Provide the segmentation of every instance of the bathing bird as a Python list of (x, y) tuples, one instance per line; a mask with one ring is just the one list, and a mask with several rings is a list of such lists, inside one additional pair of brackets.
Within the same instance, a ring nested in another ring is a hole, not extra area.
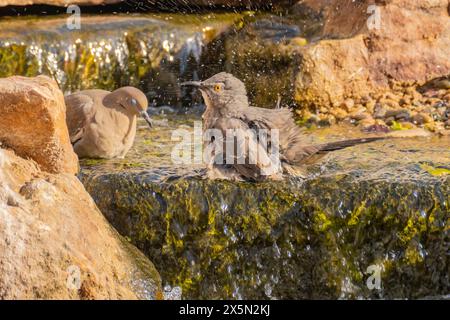
[(148, 104), (148, 100), (143, 92), (133, 87), (123, 87), (112, 92), (101, 90), (86, 90), (65, 96), (65, 101), (67, 109), (66, 120), (69, 129), (70, 139), (74, 149), (79, 158), (103, 158), (107, 159), (116, 158), (124, 158), (132, 146), (136, 135), (137, 117), (139, 115), (143, 117), (151, 128), (152, 121), (147, 113)]
[(208, 177), (214, 179), (250, 180), (257, 181), (282, 179), (283, 174), (302, 176), (304, 166), (315, 162), (329, 152), (382, 139), (384, 137), (370, 137), (312, 145), (306, 141), (299, 126), (295, 123), (291, 110), (287, 108), (266, 109), (250, 106), (245, 84), (231, 74), (222, 72), (204, 81), (191, 81), (180, 84), (184, 86), (192, 86), (199, 89), (203, 97), (206, 107), (202, 117), (203, 121), (203, 130), (210, 133), (205, 142), (205, 151), (212, 153), (207, 159)]

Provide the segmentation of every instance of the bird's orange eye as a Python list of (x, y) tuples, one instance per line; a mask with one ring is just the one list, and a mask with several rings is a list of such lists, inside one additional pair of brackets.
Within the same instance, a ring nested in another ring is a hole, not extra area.
[(214, 87), (214, 91), (219, 92), (223, 89), (222, 88), (220, 85), (216, 84)]

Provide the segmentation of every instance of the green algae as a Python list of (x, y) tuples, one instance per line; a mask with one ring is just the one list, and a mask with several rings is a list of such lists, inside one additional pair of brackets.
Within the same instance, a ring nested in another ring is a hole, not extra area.
[[(447, 141), (439, 138), (399, 139), (369, 144), (336, 152), (307, 170), (308, 180), (256, 183), (204, 180), (202, 168), (174, 166), (170, 160), (172, 147), (171, 130), (180, 126), (190, 129), (197, 117), (170, 116), (167, 127), (139, 130), (136, 142), (126, 159), (108, 161), (91, 166), (83, 166), (81, 179), (101, 210), (114, 227), (147, 255), (155, 264), (165, 284), (182, 287), (184, 298), (232, 298), (417, 298), (448, 293), (448, 264), (445, 260), (448, 242), (450, 192), (448, 175), (433, 176), (419, 166), (424, 163), (435, 168), (445, 168), (450, 162)], [(358, 136), (349, 129), (308, 129), (307, 141), (319, 143)], [(365, 272), (370, 265), (382, 266), (382, 290), (369, 290), (365, 282), (369, 275)], [(124, 163), (139, 163), (142, 167), (124, 167)]]

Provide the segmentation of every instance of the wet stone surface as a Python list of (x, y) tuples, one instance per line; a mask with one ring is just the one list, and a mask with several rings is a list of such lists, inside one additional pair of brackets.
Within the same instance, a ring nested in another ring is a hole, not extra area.
[[(204, 180), (201, 166), (174, 166), (169, 155), (175, 142), (171, 141), (171, 130), (182, 126), (190, 131), (197, 116), (163, 116), (157, 119), (168, 126), (147, 130), (143, 123), (135, 146), (126, 159), (106, 161), (90, 160), (82, 162), (83, 170), (80, 178), (106, 217), (120, 233), (137, 246), (155, 263), (165, 285), (182, 288), (183, 298), (417, 298), (443, 296), (449, 292), (448, 231), (450, 191), (449, 184), (450, 154), (448, 137), (390, 139), (335, 152), (308, 169), (308, 178), (303, 181), (287, 180), (283, 182), (254, 183)], [(319, 142), (361, 136), (361, 132), (342, 127), (304, 131), (312, 141)], [(366, 273), (370, 265), (381, 270), (381, 289), (370, 290), (366, 283), (372, 272)]]

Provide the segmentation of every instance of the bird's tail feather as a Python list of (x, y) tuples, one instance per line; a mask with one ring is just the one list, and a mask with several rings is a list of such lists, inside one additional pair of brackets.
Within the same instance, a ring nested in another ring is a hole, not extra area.
[(319, 150), (319, 152), (327, 152), (334, 151), (357, 145), (385, 139), (387, 137), (367, 137), (369, 138), (364, 138), (347, 140), (334, 142), (323, 144), (316, 146)]

